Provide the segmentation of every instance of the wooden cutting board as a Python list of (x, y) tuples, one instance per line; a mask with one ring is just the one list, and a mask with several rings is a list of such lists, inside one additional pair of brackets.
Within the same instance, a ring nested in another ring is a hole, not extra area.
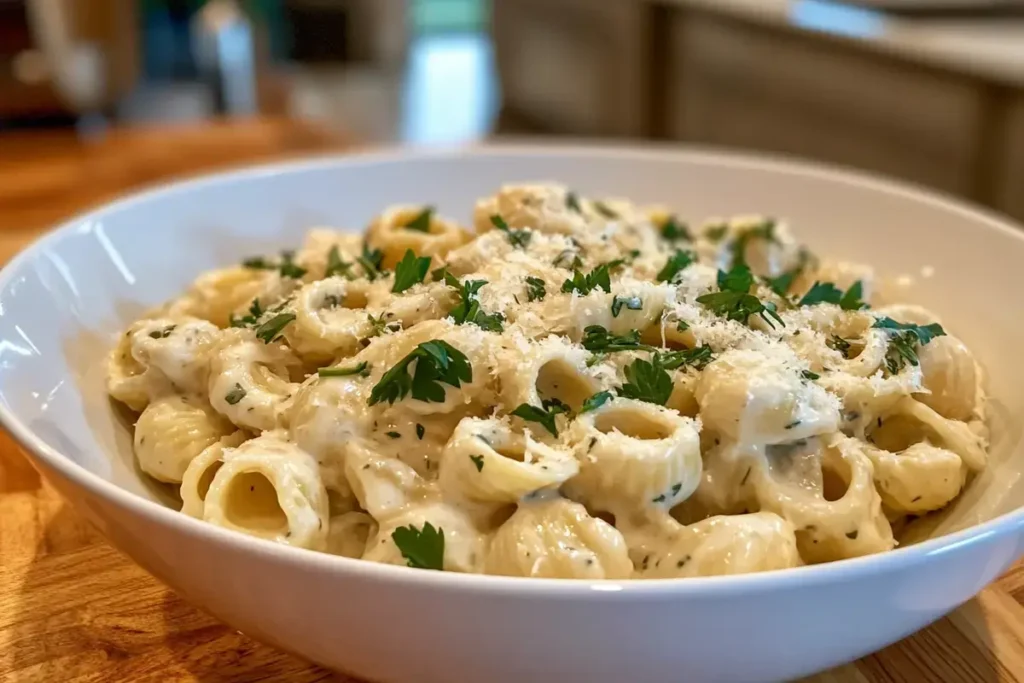
[[(357, 683), (253, 641), (189, 605), (113, 549), (43, 482), (7, 435), (0, 433), (0, 683), (128, 683), (289, 681)], [(121, 132), (102, 142), (86, 146), (59, 135), (0, 140), (0, 260), (4, 260), (49, 224), (136, 185), (197, 170), (343, 146), (345, 141), (288, 121), (254, 121), (189, 129)], [(808, 679), (817, 683), (918, 682), (971, 683), (1024, 682), (1024, 562), (990, 588), (945, 619), (899, 643), (855, 663)]]

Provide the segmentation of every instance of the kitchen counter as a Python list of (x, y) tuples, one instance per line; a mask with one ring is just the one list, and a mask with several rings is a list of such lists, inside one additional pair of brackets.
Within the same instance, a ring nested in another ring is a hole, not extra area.
[(784, 27), (797, 31), (821, 34), (855, 42), (861, 47), (939, 68), (1017, 87), (1024, 86), (1024, 18), (992, 18), (982, 19), (950, 18), (944, 19), (903, 17), (860, 7), (821, 0), (634, 0), (638, 2), (660, 1), (670, 5), (727, 15), (751, 21)]

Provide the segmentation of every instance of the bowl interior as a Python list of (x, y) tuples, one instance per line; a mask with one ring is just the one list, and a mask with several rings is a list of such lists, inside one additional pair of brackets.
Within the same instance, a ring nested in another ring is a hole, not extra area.
[(359, 230), (388, 203), (433, 203), (441, 213), (468, 222), (474, 201), (507, 181), (558, 180), (584, 193), (667, 204), (695, 223), (711, 216), (762, 213), (786, 219), (815, 252), (872, 264), (906, 299), (937, 311), (949, 331), (966, 341), (988, 372), (993, 440), (991, 464), (948, 513), (921, 521), (912, 538), (945, 533), (981, 522), (1024, 504), (1020, 422), (1012, 417), (1024, 413), (1024, 364), (1013, 361), (1024, 343), (1024, 319), (1014, 313), (1013, 297), (1024, 262), (1024, 236), (1000, 220), (913, 190), (813, 167), (716, 154), (631, 150), (495, 148), (464, 152), (411, 155), (374, 155), (271, 167), (192, 181), (124, 200), (72, 221), (17, 258), (0, 275), (0, 399), (13, 416), (65, 458), (135, 494), (172, 505), (175, 494), (139, 474), (131, 452), (130, 417), (106, 397), (104, 360), (120, 330), (147, 308), (181, 292), (200, 271), (239, 261), (245, 256), (297, 245), (308, 227), (325, 225)]

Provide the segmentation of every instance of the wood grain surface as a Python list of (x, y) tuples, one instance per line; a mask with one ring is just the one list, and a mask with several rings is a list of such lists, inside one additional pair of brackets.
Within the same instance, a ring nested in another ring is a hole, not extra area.
[[(195, 682), (314, 681), (354, 682), (256, 642), (194, 608), (110, 547), (39, 477), (7, 435), (0, 433), (0, 681), (7, 683)], [(344, 146), (345, 141), (288, 121), (253, 121), (191, 129), (119, 132), (102, 141), (86, 145), (61, 134), (0, 139), (0, 259), (4, 260), (49, 224), (138, 185), (194, 171)], [(977, 597), (946, 618), (891, 647), (853, 663), (808, 679), (815, 683), (1024, 682), (1024, 562)]]

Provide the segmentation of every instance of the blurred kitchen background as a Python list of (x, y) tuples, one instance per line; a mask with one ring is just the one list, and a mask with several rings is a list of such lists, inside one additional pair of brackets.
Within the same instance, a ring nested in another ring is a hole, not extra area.
[[(1024, 219), (1024, 0), (866, 0), (857, 4), (799, 0), (0, 0), (0, 171), (36, 183), (0, 187), (0, 202), (21, 210), (4, 216), (37, 224), (50, 216), (39, 199), (112, 177), (110, 195), (139, 180), (162, 178), (176, 167), (191, 173), (205, 157), (244, 163), (291, 152), (319, 151), (385, 143), (460, 144), (508, 134), (678, 141), (779, 152), (878, 171), (960, 195)], [(39, 160), (90, 158), (90, 173), (45, 165)], [(221, 155), (218, 146), (244, 151)]]

